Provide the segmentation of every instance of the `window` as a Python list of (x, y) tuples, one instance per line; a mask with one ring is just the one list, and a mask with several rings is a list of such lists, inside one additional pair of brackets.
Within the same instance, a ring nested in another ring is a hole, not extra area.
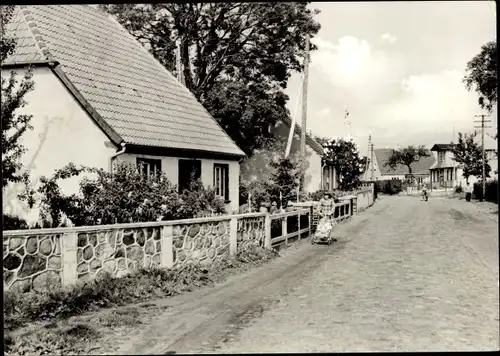
[(151, 159), (137, 158), (137, 166), (139, 169), (140, 174), (146, 177), (159, 176), (161, 172), (161, 160), (155, 159)]
[(197, 180), (201, 178), (201, 161), (192, 159), (179, 159), (178, 164), (178, 183), (179, 193), (189, 188), (190, 184), (192, 180)]
[(213, 186), (214, 184), (215, 194), (218, 196), (224, 198), (225, 201), (229, 201), (229, 168), (228, 164), (214, 164), (214, 175), (213, 177), (214, 181)]
[(443, 151), (439, 151), (438, 154), (438, 161), (440, 162), (444, 162), (445, 158), (445, 152)]

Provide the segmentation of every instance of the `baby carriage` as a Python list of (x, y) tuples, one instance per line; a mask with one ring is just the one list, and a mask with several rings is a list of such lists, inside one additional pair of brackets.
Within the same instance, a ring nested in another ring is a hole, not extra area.
[(333, 237), (331, 232), (336, 222), (329, 216), (323, 216), (318, 222), (317, 228), (311, 239), (311, 244), (314, 244), (318, 242), (326, 242), (329, 246), (335, 240)]

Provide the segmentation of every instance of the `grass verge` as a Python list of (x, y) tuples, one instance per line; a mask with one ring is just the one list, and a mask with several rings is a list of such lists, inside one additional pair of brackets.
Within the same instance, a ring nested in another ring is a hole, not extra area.
[[(278, 256), (276, 251), (255, 247), (247, 251), (238, 253), (236, 257), (216, 262), (209, 266), (191, 265), (168, 269), (160, 268), (142, 269), (125, 277), (115, 278), (110, 275), (68, 288), (60, 288), (41, 293), (35, 291), (22, 294), (17, 294), (6, 292), (4, 296), (4, 348), (6, 355), (31, 355), (88, 353), (92, 348), (92, 344), (101, 337), (95, 326), (111, 328), (126, 325), (140, 324), (139, 310), (135, 307), (127, 308), (121, 311), (111, 311), (91, 323), (67, 323), (70, 317), (101, 309), (122, 306), (176, 295), (222, 281), (228, 276), (248, 269), (266, 262)], [(35, 327), (23, 332), (15, 332), (30, 325)]]

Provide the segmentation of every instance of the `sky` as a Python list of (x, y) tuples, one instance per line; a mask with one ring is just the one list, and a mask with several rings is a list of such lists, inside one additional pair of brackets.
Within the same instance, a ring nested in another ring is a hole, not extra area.
[[(311, 7), (322, 10), (317, 17), (322, 29), (311, 41), (320, 48), (312, 53), (309, 70), (307, 110), (307, 131), (322, 137), (347, 136), (349, 132), (344, 122), (344, 113), (347, 108), (351, 125), (351, 133), (363, 155), (368, 154), (368, 137), (371, 132), (375, 148), (392, 148), (421, 144), (431, 147), (435, 143), (449, 143), (458, 132), (470, 132), (474, 130), (474, 115), (483, 113), (477, 104), (478, 94), (466, 90), (462, 82), (467, 62), (479, 52), (482, 45), (496, 38), (496, 4), (491, 1), (447, 1), (411, 2), (329, 2), (312, 3)], [(296, 115), (298, 124), (301, 119), (301, 106), (298, 100), (302, 79), (300, 74), (294, 74), (289, 80), (287, 92), (290, 98), (288, 106), (292, 116)], [(496, 108), (491, 117), (493, 122), (489, 131), (494, 134), (497, 126)]]

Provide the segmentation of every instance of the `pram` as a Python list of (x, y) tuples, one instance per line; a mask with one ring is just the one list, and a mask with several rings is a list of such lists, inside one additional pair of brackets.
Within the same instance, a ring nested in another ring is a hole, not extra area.
[(332, 235), (332, 230), (336, 223), (332, 216), (328, 215), (329, 216), (323, 216), (318, 222), (317, 228), (311, 239), (311, 244), (314, 244), (318, 242), (326, 242), (329, 246), (335, 240)]

